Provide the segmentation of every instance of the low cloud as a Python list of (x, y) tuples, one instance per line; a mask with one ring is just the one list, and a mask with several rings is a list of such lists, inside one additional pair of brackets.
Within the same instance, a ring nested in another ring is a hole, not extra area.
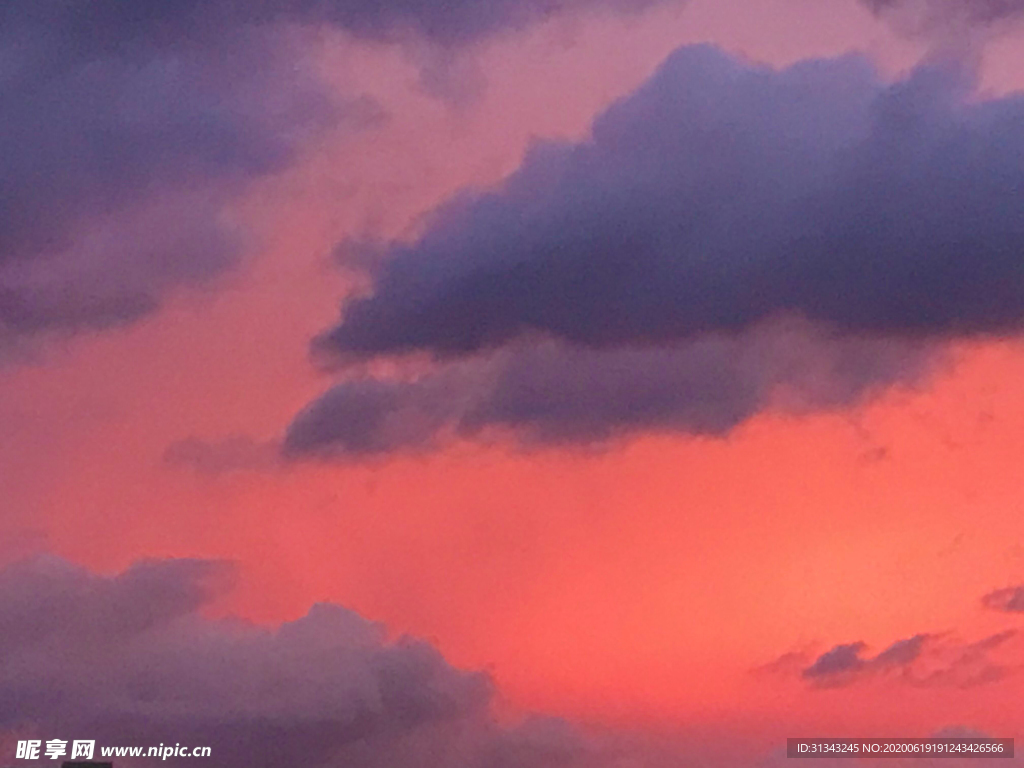
[(0, 135), (5, 150), (0, 157), (0, 337), (31, 337), (46, 332), (98, 329), (129, 323), (152, 312), (174, 287), (207, 282), (238, 262), (244, 252), (244, 235), (223, 216), (226, 208), (251, 182), (288, 168), (298, 147), (327, 128), (347, 124), (356, 129), (373, 121), (374, 109), (365, 100), (332, 94), (280, 26), (219, 23), (217, 36), (200, 32), (205, 18), (213, 25), (225, 3), (176, 5), (172, 14), (150, 2), (69, 4), (53, 0), (13, 0), (0, 11), (0, 110), (5, 116)]
[(938, 28), (962, 27), (979, 27), (990, 28), (1021, 18), (1024, 14), (1024, 1), (1020, 0), (861, 0), (873, 13), (885, 17), (893, 18), (904, 27), (921, 32), (934, 31)]
[[(316, 768), (420, 768), (670, 768), (692, 762), (678, 742), (587, 728), (553, 717), (527, 716), (517, 721), (497, 716), (494, 685), (487, 674), (453, 668), (430, 643), (410, 637), (390, 638), (384, 627), (335, 604), (318, 604), (302, 618), (269, 629), (231, 618), (209, 619), (204, 610), (233, 583), (233, 567), (220, 561), (156, 560), (141, 562), (114, 576), (101, 576), (53, 557), (40, 557), (0, 569), (0, 751), (12, 756), (16, 739), (95, 738), (98, 746), (176, 744), (211, 747), (211, 760), (226, 768), (259, 768), (288, 765)], [(167, 764), (186, 764), (190, 760), (169, 758)]]
[[(838, 645), (819, 655), (798, 671), (799, 677), (814, 688), (837, 688), (874, 681), (897, 681), (903, 684), (920, 687), (936, 686), (966, 688), (997, 682), (1018, 671), (1022, 667), (1017, 633), (1011, 629), (969, 643), (948, 634), (920, 634), (893, 643), (873, 656), (868, 654), (868, 646), (863, 641)], [(797, 669), (799, 660), (789, 654), (761, 669), (766, 673), (789, 675)]]
[(1024, 586), (1015, 586), (992, 591), (982, 597), (982, 603), (984, 607), (994, 610), (1012, 613), (1024, 612)]
[(416, 242), (392, 245), (375, 275), (372, 292), (345, 305), (340, 323), (320, 338), (317, 349), (345, 360), (423, 351), (440, 358), (465, 357), (536, 333), (590, 348), (679, 343), (712, 332), (736, 333), (782, 314), (794, 314), (841, 333), (910, 338), (944, 338), (1016, 333), (1024, 322), (1024, 274), (1015, 255), (1024, 245), (1024, 226), (1019, 215), (1024, 139), (1024, 100), (1018, 98), (972, 103), (970, 75), (955, 65), (926, 65), (896, 84), (883, 84), (866, 61), (855, 57), (805, 62), (780, 72), (743, 63), (702, 45), (678, 50), (645, 85), (596, 119), (590, 140), (576, 144), (543, 143), (534, 148), (518, 171), (495, 191), (464, 195), (435, 213), (433, 222)]
[(0, 350), (17, 350), (19, 341), (46, 333), (99, 329), (130, 323), (154, 311), (175, 287), (207, 282), (236, 264), (246, 251), (245, 237), (225, 216), (226, 209), (251, 183), (288, 169), (299, 149), (326, 130), (346, 126), (354, 130), (376, 124), (383, 116), (380, 107), (359, 94), (340, 94), (321, 78), (311, 57), (319, 31), (331, 29), (361, 40), (420, 42), (446, 52), (542, 21), (552, 15), (597, 10), (631, 12), (645, 8), (656, 0), (506, 0), (384, 3), (361, 0), (279, 0), (184, 2), (97, 0), (81, 4), (59, 0), (9, 0), (0, 7), (0, 143), (5, 148), (0, 157)]
[(826, 678), (833, 678), (840, 675), (845, 675), (858, 672), (863, 669), (867, 662), (860, 655), (867, 646), (862, 641), (848, 644), (838, 645), (818, 657), (813, 664), (802, 672), (802, 676), (807, 679)]
[[(316, 604), (305, 617), (269, 629), (232, 618), (209, 618), (207, 608), (235, 582), (234, 568), (224, 562), (189, 559), (143, 561), (118, 574), (104, 577), (57, 558), (42, 556), (0, 569), (0, 750), (12, 755), (15, 739), (95, 738), (100, 746), (175, 744), (210, 746), (215, 764), (229, 768), (299, 765), (314, 768), (413, 768), (427, 764), (434, 768), (672, 768), (682, 765), (763, 765), (775, 763), (723, 753), (720, 732), (713, 746), (684, 738), (642, 736), (612, 729), (588, 728), (557, 718), (528, 716), (516, 723), (497, 715), (495, 686), (485, 673), (456, 669), (430, 643), (410, 637), (391, 638), (384, 627), (336, 604)], [(923, 636), (894, 644), (872, 658), (861, 647), (821, 657), (811, 677), (901, 669), (926, 659), (936, 638)], [(1011, 633), (968, 645), (945, 643), (960, 656), (986, 659), (1013, 639)], [(189, 761), (170, 758), (170, 765)]]
[(798, 322), (770, 324), (736, 336), (714, 335), (671, 347), (588, 349), (553, 342), (517, 345), (481, 358), (447, 366), (410, 380), (357, 379), (338, 384), (296, 417), (284, 438), (283, 449), (290, 458), (313, 455), (353, 459), (392, 452), (432, 450), (454, 439), (488, 440), (509, 438), (522, 447), (609, 443), (641, 433), (723, 436), (753, 416), (767, 410), (798, 414), (857, 405), (898, 383), (913, 387), (935, 369), (936, 355), (928, 344), (835, 337)]
[(136, 743), (178, 742), (211, 746), (218, 766), (327, 765), (346, 749), (377, 742), (388, 744), (412, 736), (421, 728), (485, 722), (492, 685), (484, 675), (454, 670), (429, 644), (411, 639), (388, 640), (382, 628), (336, 605), (317, 605), (304, 617), (272, 631), (236, 621), (204, 619), (200, 613), (230, 570), (225, 564), (202, 561), (153, 561), (140, 564), (114, 577), (99, 577), (60, 560), (38, 559), (0, 571), (0, 729), (33, 730), (42, 737), (87, 733), (108, 744), (122, 743), (129, 733)]
[[(1018, 335), (1024, 323), (1024, 272), (1016, 255), (1024, 248), (1024, 221), (1019, 214), (1024, 178), (1024, 99), (973, 101), (971, 73), (952, 63), (927, 63), (898, 83), (885, 84), (860, 57), (804, 62), (781, 71), (740, 62), (710, 46), (677, 50), (649, 81), (596, 118), (590, 139), (579, 143), (540, 142), (505, 182), (491, 191), (465, 192), (438, 210), (414, 242), (345, 245), (370, 278), (370, 291), (345, 303), (340, 323), (315, 340), (317, 358), (351, 375), (296, 417), (283, 444), (287, 453), (352, 456), (439, 445), (444, 434), (479, 439), (502, 429), (524, 443), (599, 442), (638, 431), (721, 436), (758, 413), (775, 409), (809, 411), (856, 406), (896, 386), (919, 384), (940, 364), (953, 341)], [(360, 378), (351, 374), (363, 361), (433, 361), (431, 372), (408, 378)]]

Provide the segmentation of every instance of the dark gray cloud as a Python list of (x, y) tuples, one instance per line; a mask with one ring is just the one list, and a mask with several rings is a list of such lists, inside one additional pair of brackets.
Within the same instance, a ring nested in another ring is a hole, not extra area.
[(0, 11), (0, 26), (22, 33), (26, 30), (45, 30), (50, 38), (65, 45), (65, 58), (131, 54), (156, 48), (162, 49), (214, 44), (241, 28), (284, 23), (334, 25), (362, 38), (387, 39), (413, 34), (444, 45), (462, 44), (532, 24), (556, 15), (586, 9), (634, 11), (649, 7), (659, 0), (450, 0), (440, 3), (423, 0), (207, 0), (140, 0), (131, 4), (115, 0), (96, 0), (84, 6), (56, 0), (10, 0)]
[(1018, 612), (1024, 612), (1024, 586), (1016, 586), (992, 591), (982, 597), (982, 604), (987, 608), (1000, 611), (1013, 613)]
[(524, 443), (597, 442), (638, 431), (722, 435), (761, 411), (845, 408), (868, 400), (893, 385), (917, 384), (934, 368), (950, 340), (1017, 334), (1024, 318), (1024, 98), (975, 101), (971, 73), (953, 62), (932, 62), (889, 85), (859, 56), (804, 62), (782, 71), (742, 63), (709, 46), (677, 50), (648, 82), (598, 117), (588, 140), (578, 143), (539, 142), (509, 179), (491, 191), (464, 192), (435, 212), (415, 241), (344, 243), (338, 258), (368, 273), (371, 290), (344, 305), (341, 322), (315, 340), (315, 353), (329, 365), (345, 366), (382, 357), (432, 358), (434, 372), (411, 379), (348, 379), (298, 415), (284, 440), (285, 453), (354, 456), (436, 446), (444, 435), (479, 438), (505, 430)]
[(801, 672), (801, 676), (805, 679), (829, 686), (848, 683), (858, 676), (908, 667), (918, 660), (930, 636), (921, 634), (895, 642), (872, 658), (862, 656), (868, 645), (862, 642), (838, 645), (821, 655), (808, 667)]
[[(92, 652), (107, 644), (138, 636), (193, 613), (231, 583), (232, 571), (226, 564), (200, 560), (143, 561), (110, 580), (92, 576), (60, 560), (41, 557), (8, 567), (0, 573), (0, 651), (5, 658), (13, 658), (24, 652), (36, 652), (63, 642), (62, 635), (73, 628), (81, 651)], [(5, 701), (9, 714), (15, 704)]]
[(456, 2), (349, 0), (174, 0), (170, 2), (105, 0), (81, 3), (64, 0), (9, 0), (0, 7), (0, 222), (0, 345), (45, 331), (99, 328), (130, 322), (152, 311), (173, 286), (208, 280), (239, 260), (243, 240), (222, 218), (223, 207), (251, 181), (286, 169), (300, 144), (342, 120), (359, 127), (381, 118), (379, 108), (363, 98), (337, 96), (315, 73), (302, 48), (310, 41), (302, 33), (327, 25), (366, 39), (421, 39), (448, 49), (541, 20), (549, 15), (593, 8), (640, 9), (654, 0), (460, 0)]
[(411, 382), (359, 379), (337, 385), (299, 414), (288, 428), (283, 445), (284, 455), (292, 457), (318, 454), (345, 457), (365, 457), (400, 450), (431, 448), (442, 429), (457, 420), (465, 409), (460, 404), (467, 396), (466, 382), (458, 376), (438, 377), (430, 376)]
[(99, 576), (59, 559), (42, 557), (0, 569), (0, 749), (13, 748), (12, 739), (95, 738), (99, 746), (176, 744), (211, 747), (213, 764), (233, 768), (291, 765), (312, 768), (411, 768), (427, 765), (436, 768), (665, 768), (679, 765), (684, 753), (677, 747), (610, 731), (589, 731), (562, 720), (534, 716), (513, 724), (494, 715), (492, 682), (485, 674), (454, 669), (429, 643), (407, 637), (389, 639), (385, 628), (335, 604), (317, 604), (304, 617), (271, 630), (237, 620), (205, 618), (202, 611), (232, 581), (232, 569), (224, 563), (194, 560), (146, 561), (112, 577)]
[(929, 640), (929, 635), (919, 634), (909, 638), (895, 642), (875, 657), (872, 662), (877, 666), (885, 668), (890, 667), (897, 667), (910, 664), (920, 657), (925, 643)]
[[(921, 634), (895, 642), (874, 656), (866, 656), (867, 645), (862, 642), (837, 645), (819, 656), (798, 673), (803, 680), (817, 688), (837, 688), (874, 679), (895, 678), (906, 684), (916, 686), (947, 686), (966, 688), (997, 682), (1021, 668), (1020, 648), (1011, 648), (1018, 635), (1014, 630), (1007, 630), (970, 643), (949, 635)], [(762, 668), (767, 673), (791, 674), (795, 666), (793, 654)]]
[(904, 20), (909, 19), (918, 30), (953, 25), (989, 26), (1019, 18), (1024, 14), (1024, 1), (1020, 0), (861, 0), (862, 3), (878, 15), (902, 15)]
[(406, 380), (363, 378), (341, 382), (300, 413), (289, 427), (282, 446), (290, 457), (317, 455), (352, 459), (398, 451), (434, 449), (457, 437), (482, 440), (510, 436), (521, 446), (605, 443), (640, 432), (722, 436), (756, 414), (769, 409), (794, 414), (857, 405), (898, 382), (911, 386), (930, 373), (936, 360), (929, 346), (890, 340), (865, 340), (833, 336), (798, 322), (768, 324), (739, 335), (711, 335), (679, 345), (592, 350), (554, 342), (521, 344)]
[(497, 190), (465, 195), (441, 209), (416, 242), (389, 246), (370, 295), (348, 302), (339, 325), (321, 337), (318, 349), (347, 359), (425, 350), (440, 357), (472, 354), (534, 333), (589, 347), (673, 343), (713, 331), (738, 332), (779, 314), (794, 313), (840, 332), (878, 336), (939, 337), (1016, 333), (1024, 320), (1024, 98), (969, 102), (970, 77), (955, 65), (925, 65), (900, 83), (883, 84), (864, 60), (854, 57), (803, 63), (779, 72), (738, 62), (712, 47), (690, 47), (674, 53), (651, 80), (596, 119), (590, 140), (577, 144), (540, 143), (519, 169)]
[(275, 30), (234, 28), (206, 41), (192, 40), (177, 11), (187, 14), (183, 4), (29, 2), (15, 0), (0, 9), (0, 203), (0, 336), (31, 336), (43, 331), (100, 328), (129, 322), (152, 311), (173, 286), (208, 280), (236, 262), (241, 252), (241, 237), (221, 219), (222, 208), (251, 181), (286, 168), (300, 142), (343, 119), (359, 125), (371, 117), (368, 105), (356, 99), (335, 98)]
[(318, 605), (303, 618), (272, 631), (234, 621), (203, 619), (199, 611), (215, 593), (212, 583), (224, 576), (225, 565), (200, 561), (145, 562), (113, 578), (96, 576), (58, 560), (40, 559), (0, 571), (0, 693), (0, 729), (33, 728), (48, 739), (68, 731), (116, 745), (129, 737), (139, 744), (166, 742), (211, 745), (218, 766), (325, 765), (352, 744), (394, 741), (422, 727), (455, 721), (470, 722), (486, 717), (491, 688), (486, 676), (454, 670), (431, 645), (411, 639), (387, 641), (383, 629), (336, 605)]
[(867, 646), (862, 641), (848, 644), (838, 645), (818, 657), (813, 664), (802, 672), (802, 676), (810, 679), (843, 675), (861, 670), (866, 662), (860, 655)]

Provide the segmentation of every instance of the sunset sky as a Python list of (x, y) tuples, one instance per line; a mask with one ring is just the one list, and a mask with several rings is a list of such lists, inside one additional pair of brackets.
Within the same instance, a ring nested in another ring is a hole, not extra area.
[(787, 736), (920, 737), (950, 732), (1024, 738), (1024, 343), (1024, 3), (1020, 0), (449, 0), (6, 0), (0, 8), (0, 764), (13, 763), (17, 739), (94, 738), (105, 744), (209, 743), (213, 765), (403, 768), (750, 768), (783, 764)]

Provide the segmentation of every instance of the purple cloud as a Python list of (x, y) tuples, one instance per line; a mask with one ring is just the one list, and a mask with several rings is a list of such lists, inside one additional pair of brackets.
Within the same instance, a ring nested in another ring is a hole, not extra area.
[(939, 337), (1015, 333), (1024, 321), (1024, 275), (1016, 255), (1024, 246), (1020, 198), (1024, 177), (1024, 99), (1014, 98), (971, 104), (961, 70), (927, 65), (893, 86), (881, 83), (866, 62), (855, 57), (803, 63), (781, 72), (743, 64), (708, 46), (676, 51), (650, 81), (595, 120), (592, 138), (576, 145), (541, 143), (498, 190), (461, 197), (437, 212), (426, 232), (413, 243), (390, 245), (370, 295), (348, 302), (339, 325), (319, 339), (319, 350), (346, 359), (425, 351), (440, 357), (464, 356), (538, 333), (592, 348), (673, 343), (710, 332), (737, 332), (780, 314), (797, 314), (840, 332), (878, 336)]
[(848, 644), (838, 645), (818, 657), (813, 664), (802, 672), (802, 676), (809, 679), (822, 678), (828, 678), (832, 679), (838, 676), (857, 672), (864, 668), (866, 661), (860, 656), (866, 646), (862, 641)]
[[(339, 385), (296, 417), (284, 442), (286, 452), (355, 455), (434, 445), (444, 432), (475, 437), (494, 428), (510, 430), (525, 442), (594, 442), (640, 430), (721, 435), (759, 412), (778, 407), (780, 390), (795, 394), (805, 410), (854, 406), (891, 386), (919, 382), (938, 361), (948, 340), (1017, 334), (1024, 323), (1024, 219), (1020, 192), (1024, 187), (1024, 98), (974, 102), (969, 75), (956, 65), (926, 64), (898, 83), (884, 84), (865, 60), (857, 57), (804, 62), (782, 71), (742, 63), (707, 45), (678, 50), (647, 83), (596, 118), (591, 138), (576, 144), (540, 142), (507, 180), (491, 191), (465, 192), (436, 211), (422, 235), (409, 243), (345, 243), (338, 258), (352, 253), (371, 279), (371, 290), (344, 305), (341, 321), (313, 344), (320, 359), (339, 366), (380, 358), (424, 354), (437, 364), (433, 373), (410, 380), (350, 380)], [(799, 333), (778, 333), (787, 323)]]
[(230, 572), (224, 564), (201, 561), (155, 561), (138, 564), (116, 577), (99, 577), (59, 560), (39, 559), (0, 571), (0, 728), (89, 734), (109, 744), (179, 742), (212, 746), (219, 765), (322, 765), (352, 744), (391, 741), (427, 726), (485, 719), (491, 687), (486, 676), (454, 670), (429, 644), (410, 639), (388, 641), (382, 628), (336, 605), (318, 605), (303, 618), (271, 631), (235, 621), (204, 619), (199, 612)]
[[(383, 627), (335, 604), (317, 604), (303, 618), (269, 629), (233, 619), (207, 619), (202, 610), (232, 582), (233, 569), (225, 563), (196, 560), (144, 561), (113, 577), (100, 576), (59, 559), (44, 557), (0, 569), (0, 749), (13, 745), (10, 739), (95, 738), (99, 746), (176, 744), (210, 747), (215, 765), (236, 768), (300, 765), (310, 768), (413, 768), (427, 763), (433, 768), (614, 768), (621, 765), (668, 768), (687, 758), (685, 748), (612, 731), (590, 730), (553, 718), (531, 716), (513, 724), (495, 715), (492, 683), (486, 674), (455, 669), (431, 644), (410, 637), (390, 638)], [(185, 764), (190, 760), (170, 758), (168, 764)]]
[[(801, 678), (815, 688), (836, 688), (878, 679), (895, 679), (904, 684), (921, 687), (934, 686), (949, 686), (965, 688), (997, 682), (1020, 669), (1019, 648), (1007, 657), (1006, 650), (1017, 637), (1016, 631), (1008, 630), (969, 643), (948, 635), (920, 634), (895, 642), (874, 656), (866, 656), (867, 644), (860, 642), (838, 645), (819, 656), (799, 673)], [(791, 653), (761, 669), (767, 673), (774, 671), (783, 674), (790, 674), (796, 664)]]
[(253, 0), (244, 3), (233, 0), (179, 0), (171, 5), (157, 0), (140, 0), (129, 5), (115, 0), (95, 0), (85, 7), (70, 9), (56, 0), (11, 0), (0, 12), (0, 25), (18, 31), (47, 28), (51, 37), (69, 43), (65, 57), (129, 55), (152, 49), (212, 45), (236, 29), (282, 23), (334, 25), (362, 38), (385, 39), (412, 34), (443, 44), (461, 44), (522, 27), (561, 14), (590, 9), (607, 9), (620, 12), (631, 12), (649, 7), (659, 0), (451, 0), (442, 4), (423, 0), (396, 0), (386, 3), (373, 0)]
[(1024, 16), (1024, 1), (1020, 0), (862, 0), (860, 1), (874, 13), (880, 15), (902, 14), (911, 18), (919, 30), (955, 24), (974, 26), (989, 26)]
[(1, 141), (5, 149), (0, 155), (0, 340), (45, 332), (100, 328), (130, 322), (154, 310), (174, 286), (207, 281), (235, 263), (240, 255), (241, 239), (220, 217), (224, 206), (253, 180), (285, 169), (302, 141), (341, 121), (359, 127), (373, 118), (372, 106), (361, 100), (335, 97), (273, 27), (225, 27), (217, 37), (192, 36), (185, 19), (198, 15), (198, 7), (157, 10), (155, 4), (32, 2), (13, 1), (0, 10), (0, 58), (5, 73), (0, 81)]
[[(0, 750), (18, 738), (95, 738), (100, 746), (175, 744), (210, 746), (215, 764), (229, 768), (298, 765), (314, 768), (412, 768), (428, 762), (432, 768), (672, 768), (681, 764), (722, 765), (764, 765), (760, 760), (741, 761), (687, 738), (652, 739), (608, 729), (591, 729), (553, 718), (529, 717), (515, 724), (495, 715), (493, 682), (483, 673), (455, 669), (431, 644), (410, 637), (390, 638), (383, 627), (339, 606), (320, 603), (300, 619), (269, 629), (231, 618), (209, 619), (203, 609), (234, 582), (234, 568), (222, 562), (198, 560), (153, 560), (141, 562), (114, 576), (101, 576), (57, 558), (41, 557), (0, 569)], [(915, 664), (915, 639), (895, 644), (871, 660), (862, 658), (862, 644), (836, 649), (820, 658), (813, 668), (825, 676), (879, 666)], [(985, 658), (1010, 638), (999, 636), (956, 649), (960, 655)]]
[(625, 11), (644, 8), (655, 0), (478, 0), (440, 3), (417, 0), (384, 3), (365, 0), (229, 0), (162, 2), (11, 0), (0, 7), (0, 146), (0, 347), (45, 332), (103, 328), (128, 323), (153, 311), (175, 286), (207, 281), (239, 261), (243, 241), (222, 219), (222, 210), (250, 182), (288, 168), (298, 147), (327, 127), (345, 124), (359, 128), (382, 118), (379, 108), (364, 98), (338, 95), (319, 78), (301, 50), (303, 32), (327, 26), (373, 40), (421, 39), (449, 49), (543, 20), (550, 15), (602, 8)]
[(1024, 586), (1016, 586), (992, 591), (982, 597), (982, 604), (987, 608), (1000, 611), (1013, 613), (1018, 612), (1024, 612)]
[(825, 335), (801, 323), (781, 323), (758, 328), (737, 336), (713, 335), (675, 346), (627, 347), (616, 349), (590, 349), (555, 343), (521, 344), (409, 379), (352, 379), (335, 386), (296, 417), (284, 437), (283, 448), (287, 457), (318, 456), (354, 459), (397, 451), (433, 450), (454, 438), (488, 440), (508, 437), (521, 446), (610, 443), (642, 432), (653, 433), (723, 436), (759, 412), (772, 409), (794, 414), (852, 406), (899, 382), (911, 386), (931, 372), (935, 360), (930, 346), (889, 340), (870, 341)]

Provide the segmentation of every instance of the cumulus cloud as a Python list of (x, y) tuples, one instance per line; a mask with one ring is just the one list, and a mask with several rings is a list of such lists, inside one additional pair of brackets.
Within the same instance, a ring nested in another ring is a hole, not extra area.
[(1014, 98), (972, 104), (966, 74), (956, 66), (927, 65), (895, 85), (882, 84), (865, 61), (855, 57), (805, 63), (780, 72), (741, 63), (708, 46), (676, 51), (650, 81), (595, 120), (591, 139), (577, 145), (542, 143), (498, 190), (465, 196), (443, 208), (416, 242), (392, 245), (375, 279), (372, 294), (347, 303), (340, 324), (320, 339), (320, 349), (358, 358), (422, 350), (443, 356), (471, 354), (535, 332), (592, 347), (673, 342), (711, 331), (739, 331), (781, 313), (794, 313), (844, 332), (925, 337), (1016, 332), (1024, 319), (1024, 272), (1017, 257), (1024, 245), (1020, 200), (1024, 171), (1024, 99)]
[(5, 150), (0, 155), (0, 336), (27, 336), (44, 331), (107, 327), (132, 321), (152, 311), (174, 285), (206, 281), (235, 262), (241, 253), (241, 236), (222, 217), (223, 208), (249, 181), (284, 169), (303, 140), (341, 120), (366, 121), (366, 103), (332, 96), (295, 51), (272, 29), (223, 28), (221, 37), (191, 36), (204, 18), (199, 5), (100, 2), (86, 4), (13, 0), (0, 11), (0, 139)]
[(225, 565), (201, 561), (159, 561), (142, 563), (114, 577), (99, 577), (62, 561), (41, 559), (13, 566), (0, 573), (0, 692), (0, 729), (35, 729), (47, 737), (61, 733), (91, 734), (107, 743), (178, 743), (211, 745), (219, 766), (325, 765), (350, 744), (396, 739), (424, 726), (483, 718), (492, 688), (486, 676), (454, 670), (429, 644), (409, 639), (388, 641), (382, 628), (336, 605), (317, 605), (303, 618), (271, 631), (235, 621), (204, 619), (200, 613), (224, 575)]
[[(349, 380), (312, 405), (293, 422), (284, 446), (295, 454), (328, 447), (347, 455), (435, 443), (439, 431), (476, 436), (495, 426), (511, 429), (528, 442), (592, 441), (638, 430), (721, 435), (758, 412), (777, 407), (785, 390), (808, 410), (856, 405), (892, 385), (918, 382), (951, 340), (1017, 334), (1024, 323), (1024, 208), (1024, 98), (976, 102), (971, 73), (954, 63), (928, 62), (897, 83), (883, 83), (867, 61), (857, 56), (804, 62), (781, 71), (738, 61), (711, 46), (677, 50), (648, 82), (595, 119), (590, 139), (577, 143), (539, 142), (513, 174), (495, 189), (463, 193), (437, 210), (412, 242), (345, 244), (338, 253), (352, 253), (370, 278), (370, 290), (346, 302), (340, 322), (315, 340), (318, 357), (342, 368), (374, 359), (433, 360), (435, 373), (415, 380)], [(389, 432), (401, 413), (411, 414), (413, 427)]]
[[(270, 629), (231, 619), (207, 619), (203, 611), (233, 580), (233, 569), (225, 563), (197, 560), (145, 561), (113, 576), (100, 576), (56, 558), (42, 557), (0, 569), (0, 749), (13, 748), (13, 739), (95, 738), (100, 746), (176, 744), (209, 746), (216, 765), (232, 768), (297, 765), (313, 768), (401, 768), (427, 765), (436, 768), (660, 768), (680, 765), (681, 747), (612, 731), (591, 731), (552, 717), (528, 716), (516, 723), (495, 716), (493, 684), (486, 674), (453, 668), (431, 644), (407, 636), (391, 640), (383, 627), (335, 604), (319, 604), (304, 617)], [(147, 760), (118, 761), (118, 765), (143, 765)]]
[(48, 331), (99, 328), (128, 323), (152, 311), (174, 286), (207, 280), (238, 261), (244, 238), (224, 218), (225, 207), (249, 182), (287, 168), (299, 146), (332, 125), (364, 126), (382, 118), (380, 109), (364, 97), (337, 94), (321, 80), (307, 56), (313, 31), (326, 26), (372, 40), (421, 39), (448, 49), (542, 20), (550, 15), (600, 7), (623, 10), (642, 8), (654, 0), (499, 0), (438, 3), (415, 0), (384, 3), (361, 0), (275, 0), (194, 2), (11, 0), (0, 8), (0, 201), (0, 345), (11, 348), (18, 339)]
[(857, 57), (805, 62), (782, 71), (744, 64), (709, 46), (676, 51), (650, 81), (595, 120), (591, 138), (578, 144), (542, 142), (529, 153), (521, 168), (495, 190), (464, 193), (435, 212), (422, 234), (411, 243), (353, 243), (338, 250), (370, 274), (371, 290), (345, 304), (341, 322), (315, 341), (317, 355), (338, 364), (426, 353), (436, 363), (433, 372), (410, 379), (349, 378), (297, 416), (284, 442), (286, 452), (351, 456), (436, 446), (443, 434), (477, 438), (504, 429), (525, 443), (596, 442), (638, 431), (722, 435), (759, 412), (775, 408), (809, 410), (855, 406), (895, 384), (915, 384), (930, 372), (950, 339), (1016, 333), (1024, 317), (1024, 277), (1016, 255), (1024, 243), (1019, 201), (1024, 175), (1023, 100), (971, 103), (971, 79), (959, 67), (929, 64), (896, 84), (883, 84), (866, 61)]
[[(864, 641), (837, 645), (813, 659), (811, 663), (798, 670), (801, 679), (815, 688), (837, 688), (872, 680), (889, 679), (915, 686), (948, 686), (964, 688), (998, 682), (1021, 668), (1016, 631), (1007, 630), (973, 642), (966, 642), (948, 634), (920, 634), (897, 641), (873, 656), (867, 655), (868, 646)], [(792, 653), (762, 668), (767, 673), (790, 675), (800, 665)]]

